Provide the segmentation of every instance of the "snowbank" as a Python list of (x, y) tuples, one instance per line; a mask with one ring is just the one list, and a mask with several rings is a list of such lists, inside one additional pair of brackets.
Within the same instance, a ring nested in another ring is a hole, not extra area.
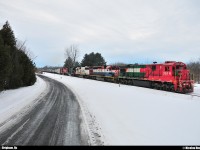
[(192, 93), (199, 95), (200, 95), (200, 84), (194, 84), (194, 92)]
[(97, 129), (101, 131), (105, 144), (116, 145), (200, 145), (200, 137), (199, 139), (200, 132), (200, 98), (188, 95), (155, 90), (144, 88), (117, 84), (72, 77), (45, 73), (44, 75), (52, 78), (63, 83), (71, 89), (72, 89), (82, 103), (93, 116), (100, 127)]
[(23, 87), (18, 89), (4, 91), (0, 93), (0, 124), (23, 109), (23, 108), (27, 106), (33, 101), (45, 90), (46, 86), (46, 84), (41, 78), (37, 77), (37, 82), (32, 86), (27, 87)]

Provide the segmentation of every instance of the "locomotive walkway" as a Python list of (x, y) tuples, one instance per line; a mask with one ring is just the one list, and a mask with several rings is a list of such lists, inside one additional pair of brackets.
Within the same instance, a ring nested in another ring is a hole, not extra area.
[(0, 136), (0, 144), (3, 145), (89, 145), (88, 140), (88, 136), (84, 129), (83, 130), (81, 115), (80, 111), (80, 107), (73, 93), (65, 86), (63, 84), (49, 78), (43, 76), (39, 76), (48, 84), (48, 91), (39, 98), (36, 104), (31, 107), (26, 113), (20, 117), (17, 117), (21, 115), (16, 115), (12, 117), (8, 120), (1, 124), (0, 125), (0, 129), (7, 127), (1, 131)]

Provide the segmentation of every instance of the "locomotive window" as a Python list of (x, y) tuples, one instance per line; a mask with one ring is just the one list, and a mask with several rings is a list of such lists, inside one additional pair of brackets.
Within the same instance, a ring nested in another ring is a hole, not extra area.
[(175, 71), (175, 67), (172, 68), (174, 74)]
[(154, 66), (156, 65), (152, 66), (152, 71), (156, 70), (156, 66)]
[(169, 67), (165, 67), (165, 71), (170, 71)]
[(185, 67), (183, 66), (176, 66), (176, 69), (179, 70), (185, 69)]

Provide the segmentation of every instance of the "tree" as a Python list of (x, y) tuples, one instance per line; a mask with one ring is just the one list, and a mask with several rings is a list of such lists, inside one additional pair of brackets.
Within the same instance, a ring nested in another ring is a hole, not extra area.
[(8, 21), (6, 21), (6, 22), (3, 26), (3, 27), (0, 31), (2, 38), (4, 41), (4, 46), (7, 45), (12, 47), (12, 48), (16, 46), (16, 39), (14, 35), (14, 32), (12, 30), (11, 26), (10, 26)]
[(37, 56), (33, 56), (35, 55), (27, 48), (25, 44), (26, 44), (26, 40), (24, 41), (17, 40), (16, 42), (16, 46), (18, 50), (23, 51), (30, 59), (31, 60), (33, 61)]
[(29, 86), (34, 84), (36, 80), (35, 73), (35, 66), (34, 64), (30, 59), (23, 51), (19, 51), (20, 55), (20, 63), (22, 67), (23, 71), (22, 82), (23, 82), (23, 86)]
[(101, 55), (100, 53), (96, 53), (96, 54), (93, 52), (89, 54), (85, 54), (83, 59), (81, 63), (81, 66), (99, 66), (106, 65), (106, 63), (104, 59)]
[(69, 68), (73, 68), (74, 64), (73, 66), (73, 61), (71, 57), (68, 57), (65, 61), (64, 67)]
[[(73, 44), (74, 45), (72, 45), (69, 47), (65, 49), (65, 51), (66, 61), (64, 62), (67, 62), (65, 64), (66, 66), (70, 66), (74, 67), (77, 61), (77, 59), (79, 55), (79, 51), (78, 46)], [(70, 64), (66, 64), (68, 61), (69, 63)]]
[(35, 71), (35, 66), (32, 60), (27, 56), (26, 51), (25, 42), (20, 46), (15, 45), (17, 41), (15, 38), (14, 33), (12, 29), (7, 21), (0, 30), (0, 91), (6, 89), (12, 89), (17, 88), (23, 86), (28, 86), (34, 84), (36, 80)]
[(1, 33), (0, 35), (0, 91), (8, 87), (9, 83), (9, 77), (11, 74), (11, 70), (12, 72), (11, 68), (12, 66), (11, 62), (10, 49), (8, 46), (4, 46), (4, 42), (2, 38), (1, 37)]
[(190, 73), (194, 75), (194, 79), (196, 83), (197, 82), (200, 83), (200, 57), (198, 61), (191, 61), (191, 62), (187, 64), (187, 66), (190, 71)]

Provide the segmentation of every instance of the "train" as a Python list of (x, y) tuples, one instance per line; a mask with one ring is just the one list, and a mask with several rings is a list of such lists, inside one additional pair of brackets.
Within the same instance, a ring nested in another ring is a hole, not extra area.
[(193, 92), (194, 88), (194, 82), (192, 79), (192, 75), (191, 77), (190, 72), (187, 68), (186, 64), (182, 62), (170, 61), (166, 61), (163, 63), (158, 64), (155, 62), (152, 64), (132, 64), (121, 66), (111, 66), (113, 65), (105, 66), (94, 66), (76, 67), (75, 69), (74, 76), (79, 77), (98, 80), (107, 81), (122, 84), (131, 85), (150, 88), (154, 89), (184, 93), (188, 93)]
[(46, 69), (42, 69), (42, 72), (46, 72), (58, 74), (64, 75), (68, 75), (69, 73), (68, 68), (64, 67), (58, 67), (56, 68)]
[(170, 61), (166, 61), (163, 63), (159, 63), (159, 64), (155, 62), (151, 64), (132, 64), (120, 66), (111, 65), (105, 66), (92, 66), (76, 67), (71, 75), (75, 77), (80, 77), (89, 79), (98, 80), (116, 83), (121, 84), (131, 85), (161, 90), (176, 92), (181, 93), (188, 93), (193, 92), (194, 88), (194, 81), (192, 76), (187, 68), (186, 64), (182, 62)]

